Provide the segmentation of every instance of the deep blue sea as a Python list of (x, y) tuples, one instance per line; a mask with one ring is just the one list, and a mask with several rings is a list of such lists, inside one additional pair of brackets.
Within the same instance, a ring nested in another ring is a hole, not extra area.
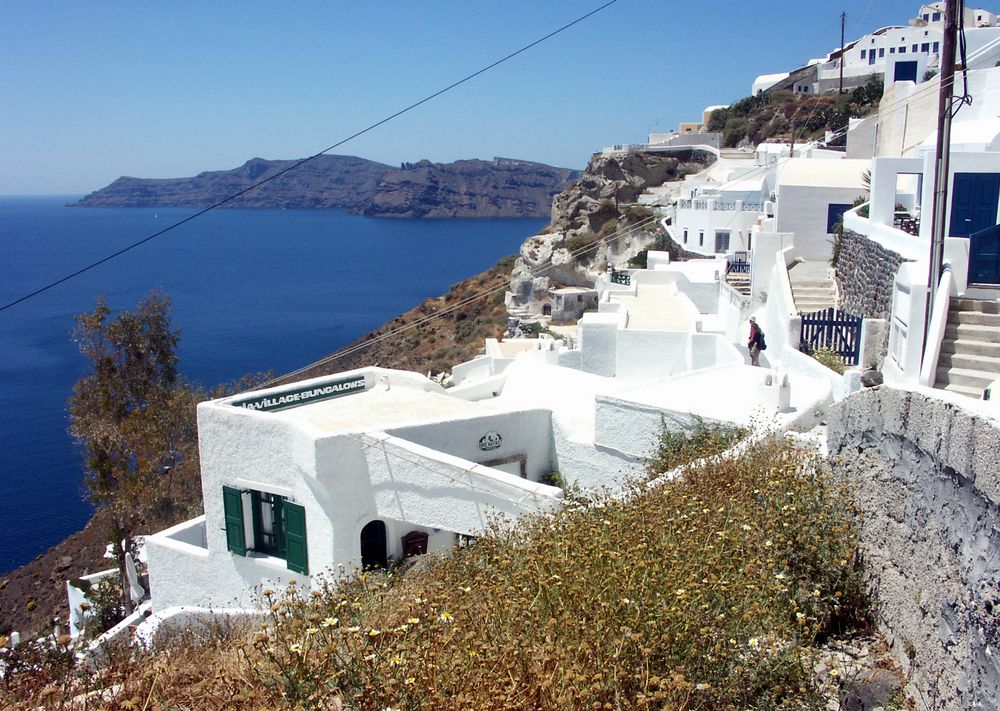
[[(487, 268), (545, 225), (545, 219), (470, 219), (406, 220), (366, 218), (329, 210), (222, 210), (210, 213), (51, 290), (0, 313), (0, 480), (5, 500), (0, 550), (0, 574), (27, 562), (84, 525), (92, 511), (83, 496), (81, 459), (68, 435), (65, 404), (75, 380), (86, 371), (86, 362), (70, 339), (74, 314), (92, 310), (98, 294), (104, 294), (113, 310), (131, 308), (154, 286), (171, 295), (173, 325), (180, 329), (180, 369), (187, 378), (209, 386), (258, 371), (289, 372), (318, 359), (459, 281)], [(184, 208), (64, 208), (76, 196), (42, 197), (0, 197), (0, 306), (194, 213)]]

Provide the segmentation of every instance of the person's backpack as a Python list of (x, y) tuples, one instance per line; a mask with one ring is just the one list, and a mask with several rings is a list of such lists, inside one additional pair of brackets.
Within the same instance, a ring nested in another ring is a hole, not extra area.
[(766, 350), (767, 347), (764, 336), (764, 332), (758, 328), (758, 346), (760, 351)]

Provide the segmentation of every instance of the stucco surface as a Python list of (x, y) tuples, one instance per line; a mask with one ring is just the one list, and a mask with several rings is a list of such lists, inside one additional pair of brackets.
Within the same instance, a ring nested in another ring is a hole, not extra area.
[(1000, 426), (993, 417), (931, 394), (882, 387), (860, 391), (833, 407), (828, 419), (828, 442), (835, 472), (853, 482), (863, 515), (862, 544), (878, 622), (892, 644), (892, 652), (909, 679), (909, 692), (920, 708), (993, 709), (1000, 694), (1000, 668), (996, 657), (1000, 636), (996, 608), (1000, 600)]

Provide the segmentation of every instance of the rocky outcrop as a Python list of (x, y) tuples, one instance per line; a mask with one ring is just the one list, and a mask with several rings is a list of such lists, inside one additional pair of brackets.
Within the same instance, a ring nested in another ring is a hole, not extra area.
[(621, 266), (656, 240), (659, 230), (651, 219), (653, 212), (634, 204), (643, 191), (700, 170), (715, 161), (714, 155), (699, 149), (668, 154), (635, 152), (607, 155), (595, 155), (582, 176), (553, 199), (550, 224), (543, 233), (530, 238), (523, 243), (511, 277), (511, 291), (516, 305), (537, 304), (549, 298), (549, 289), (558, 286), (591, 286), (596, 276), (609, 266)]
[(578, 171), (511, 159), (496, 158), (492, 161), (464, 160), (444, 165), (424, 160), (397, 168), (352, 156), (323, 155), (288, 171), (297, 161), (254, 158), (235, 170), (206, 172), (190, 178), (150, 179), (123, 177), (73, 204), (84, 207), (209, 207), (263, 180), (272, 180), (226, 203), (226, 207), (257, 208), (334, 208), (368, 216), (391, 217), (472, 217), (541, 216), (548, 215), (552, 197), (580, 175)]

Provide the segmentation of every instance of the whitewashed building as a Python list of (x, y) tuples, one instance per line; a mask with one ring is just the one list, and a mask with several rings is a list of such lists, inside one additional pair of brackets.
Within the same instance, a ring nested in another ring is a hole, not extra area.
[[(803, 67), (792, 72), (763, 75), (756, 78), (752, 86), (753, 95), (795, 79), (788, 88), (798, 93), (823, 93), (838, 88), (842, 74), (845, 88), (863, 85), (872, 74), (884, 75), (886, 85), (896, 81), (922, 82), (929, 71), (937, 71), (942, 42), (944, 2), (921, 5), (913, 17), (900, 19), (900, 24), (880, 28), (846, 44), (842, 52), (838, 46), (824, 57), (812, 59)], [(963, 20), (968, 53), (978, 52), (1000, 40), (1000, 31), (995, 14), (985, 9), (966, 9)]]
[(410, 555), (447, 550), (478, 534), (497, 513), (513, 519), (558, 505), (562, 490), (544, 483), (557, 470), (563, 481), (585, 487), (616, 487), (640, 472), (662, 426), (691, 430), (699, 420), (749, 424), (760, 415), (788, 426), (797, 421), (808, 427), (822, 404), (831, 401), (837, 381), (804, 355), (784, 349), (779, 337), (771, 348), (772, 361), (793, 369), (786, 373), (748, 366), (742, 342), (750, 303), (721, 279), (725, 258), (670, 265), (667, 253), (651, 253), (651, 270), (628, 270), (628, 284), (597, 280), (598, 309), (580, 318), (575, 349), (551, 339), (488, 341), (487, 354), (454, 368), (454, 386), (446, 389), (415, 373), (368, 368), (202, 403), (198, 412), (204, 515), (146, 538), (149, 583), (156, 619), (192, 620), (206, 608), (236, 610), (250, 608), (261, 585), (280, 587), (293, 577), (308, 589), (313, 576), (344, 567), (381, 566)]
[(777, 171), (775, 192), (777, 197), (773, 231), (794, 234), (795, 256), (805, 260), (828, 261), (832, 254), (834, 228), (844, 213), (853, 207), (855, 200), (868, 194), (863, 175), (871, 166), (870, 160), (858, 159), (826, 160), (798, 158), (781, 160)]
[(539, 482), (555, 467), (548, 411), (507, 408), (450, 397), (440, 386), (415, 373), (369, 368), (200, 404), (198, 414), (204, 515), (147, 538), (150, 591), (156, 610), (177, 606), (240, 607), (250, 605), (253, 589), (266, 581), (279, 585), (293, 577), (308, 583), (309, 576), (341, 566), (380, 566), (413, 554), (448, 550), (484, 528), (492, 515), (515, 517), (543, 510), (559, 501), (562, 490)]
[[(969, 91), (974, 100), (959, 110), (952, 125), (947, 204), (945, 208), (945, 259), (947, 266), (941, 304), (934, 305), (929, 334), (926, 316), (936, 148), (937, 91), (917, 92), (903, 84), (883, 98), (883, 107), (895, 102), (906, 110), (885, 111), (873, 123), (876, 155), (872, 163), (870, 204), (845, 213), (844, 227), (905, 260), (892, 277), (892, 304), (885, 371), (897, 381), (908, 384), (934, 385), (948, 318), (947, 296), (992, 301), (1000, 295), (1000, 261), (995, 230), (1000, 214), (1000, 83), (1000, 69), (983, 68), (969, 75)], [(970, 394), (983, 391), (986, 375), (968, 383)], [(870, 140), (872, 130), (862, 135)], [(975, 358), (987, 365), (981, 354)]]

